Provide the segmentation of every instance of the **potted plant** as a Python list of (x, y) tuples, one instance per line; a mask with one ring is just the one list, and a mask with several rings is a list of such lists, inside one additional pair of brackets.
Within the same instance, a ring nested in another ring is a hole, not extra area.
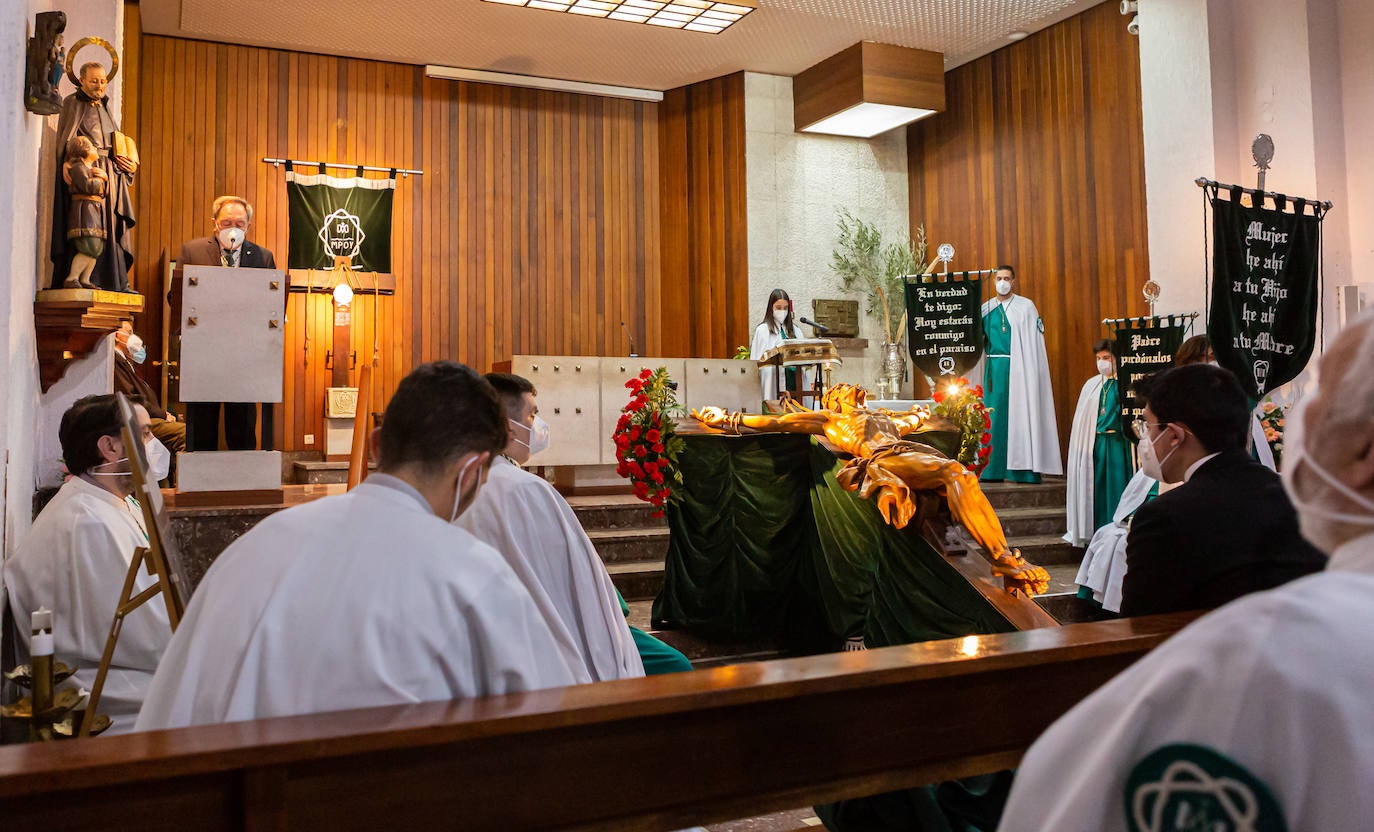
[(883, 340), (881, 347), (882, 369), (877, 399), (896, 397), (905, 371), (905, 357), (900, 346), (906, 323), (904, 276), (916, 273), (927, 257), (924, 226), (918, 227), (915, 241), (906, 240), (885, 244), (877, 227), (856, 217), (846, 209), (840, 209), (837, 218), (838, 239), (832, 254), (831, 269), (839, 279), (841, 289), (847, 292), (862, 292), (867, 300), (867, 313), (878, 320)]

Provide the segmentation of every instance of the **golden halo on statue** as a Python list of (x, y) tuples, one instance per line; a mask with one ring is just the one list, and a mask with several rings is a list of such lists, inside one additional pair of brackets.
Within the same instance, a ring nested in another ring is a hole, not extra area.
[(81, 87), (80, 79), (74, 74), (73, 67), (78, 52), (86, 46), (95, 45), (104, 48), (111, 58), (111, 65), (107, 73), (107, 81), (114, 79), (119, 69), (119, 58), (112, 44), (104, 38), (93, 36), (86, 36), (77, 41), (67, 53), (66, 62), (66, 73), (68, 78), (77, 88)]

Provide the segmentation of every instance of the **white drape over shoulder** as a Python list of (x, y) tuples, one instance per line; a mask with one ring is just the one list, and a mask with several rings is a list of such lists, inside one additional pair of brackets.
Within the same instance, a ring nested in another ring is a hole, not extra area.
[(466, 698), (573, 684), (577, 678), (526, 589), (496, 551), (436, 516), (418, 492), (397, 479), (376, 474), (351, 492), (311, 502), (270, 516), (232, 544), (214, 563), (195, 593), (150, 686), (137, 728), (145, 730), (415, 702)]
[(551, 629), (568, 634), (578, 663), (584, 666), (593, 682), (644, 676), (643, 666), (606, 567), (567, 502), (548, 482), (499, 457), (493, 464), (487, 482), (474, 503), (458, 520), (456, 524), (500, 553), (529, 590), (541, 610), (552, 611)]
[(1100, 394), (1105, 377), (1098, 373), (1085, 382), (1081, 390), (1072, 423), (1067, 465), (1067, 532), (1063, 538), (1075, 547), (1086, 546), (1094, 534), (1094, 490), (1095, 472), (1093, 460)]
[[(1007, 453), (1007, 470), (1026, 470), (1058, 476), (1064, 472), (1060, 455), (1052, 389), (1041, 319), (1033, 302), (1021, 295), (1014, 295), (1002, 305), (1011, 327), (1012, 342), (1009, 383)], [(982, 305), (981, 314), (985, 317), (1000, 302), (995, 297)], [(985, 360), (975, 370), (975, 379), (981, 381)]]

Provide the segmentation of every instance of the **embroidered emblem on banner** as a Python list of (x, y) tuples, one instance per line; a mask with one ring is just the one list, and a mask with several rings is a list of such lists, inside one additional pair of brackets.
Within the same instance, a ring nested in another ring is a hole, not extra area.
[(1288, 832), (1281, 808), (1268, 786), (1235, 761), (1209, 748), (1188, 744), (1174, 744), (1159, 748), (1137, 763), (1127, 779), (1124, 796), (1127, 827), (1132, 832)]
[(362, 228), (360, 217), (350, 213), (343, 208), (339, 208), (324, 218), (318, 235), (326, 250), (334, 255), (354, 258), (358, 256), (366, 236)]

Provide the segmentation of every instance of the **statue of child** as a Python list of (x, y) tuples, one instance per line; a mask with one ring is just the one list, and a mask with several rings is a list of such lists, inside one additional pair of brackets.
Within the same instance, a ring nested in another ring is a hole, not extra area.
[(66, 236), (74, 251), (70, 272), (63, 283), (65, 288), (100, 288), (88, 279), (106, 244), (107, 233), (104, 220), (104, 202), (108, 187), (107, 175), (98, 164), (98, 153), (92, 142), (84, 136), (77, 135), (67, 143), (62, 175), (71, 196)]

